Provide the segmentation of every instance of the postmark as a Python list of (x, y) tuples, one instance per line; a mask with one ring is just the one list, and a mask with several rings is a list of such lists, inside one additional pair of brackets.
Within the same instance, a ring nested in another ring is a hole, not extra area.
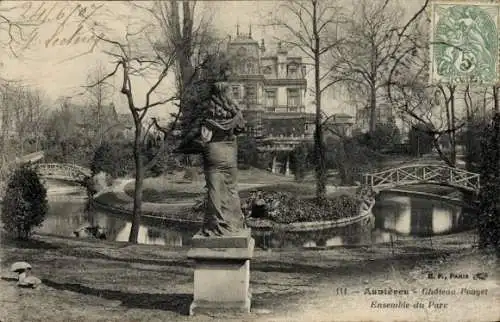
[(431, 66), (431, 83), (446, 83), (459, 84), (468, 83), (495, 84), (498, 80), (499, 37), (498, 28), (499, 12), (500, 4), (488, 2), (471, 2), (457, 1), (453, 2), (436, 2), (431, 5), (431, 48), (430, 52)]

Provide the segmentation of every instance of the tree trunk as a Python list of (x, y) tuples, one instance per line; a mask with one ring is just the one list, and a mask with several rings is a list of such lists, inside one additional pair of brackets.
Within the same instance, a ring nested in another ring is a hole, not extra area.
[(341, 182), (341, 185), (348, 185), (352, 183), (351, 181), (352, 175), (350, 175), (350, 169), (348, 168), (346, 155), (345, 151), (346, 147), (346, 143), (344, 139), (342, 138), (341, 137), (341, 141), (339, 144), (339, 149), (336, 154), (336, 160), (337, 170), (338, 170)]
[(370, 93), (370, 106), (369, 104), (370, 112), (369, 133), (372, 134), (375, 132), (376, 128), (377, 121), (376, 108), (377, 101), (376, 96), (376, 90), (374, 86), (371, 86)]
[(132, 224), (130, 233), (129, 238), (129, 243), (137, 243), (138, 241), (139, 230), (141, 218), (141, 211), (142, 203), (144, 171), (143, 166), (142, 154), (141, 147), (142, 129), (140, 121), (136, 121), (135, 128), (136, 126), (135, 133), (134, 147), (133, 152), (134, 152), (135, 170), (135, 176), (133, 213)]
[(315, 170), (316, 174), (316, 196), (318, 200), (322, 200), (326, 198), (326, 173), (323, 136), (321, 108), (321, 100), (320, 55), (320, 38), (318, 30), (317, 2), (313, 0), (313, 17), (312, 22), (313, 26), (313, 35), (315, 40), (314, 49), (315, 89), (316, 112), (315, 119), (315, 131), (314, 135), (315, 143), (316, 166)]
[(456, 143), (455, 112), (455, 86), (451, 87), (450, 88), (450, 105), (451, 113), (450, 117), (451, 121), (450, 143), (451, 153), (451, 157), (450, 157), (452, 165), (456, 165)]

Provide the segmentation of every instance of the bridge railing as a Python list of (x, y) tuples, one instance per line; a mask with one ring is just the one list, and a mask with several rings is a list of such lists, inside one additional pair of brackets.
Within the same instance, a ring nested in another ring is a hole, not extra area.
[(50, 163), (44, 163), (35, 165), (35, 169), (41, 174), (46, 176), (50, 176), (60, 178), (65, 178), (72, 179), (83, 180), (91, 175), (90, 170), (82, 167), (70, 164)]
[(459, 186), (469, 190), (479, 191), (480, 185), (480, 178), (479, 174), (473, 173), (465, 170), (449, 167), (437, 165), (414, 165), (410, 166), (400, 167), (364, 175), (364, 184), (372, 187), (389, 186), (412, 183), (425, 182), (430, 182), (445, 183), (450, 185)]

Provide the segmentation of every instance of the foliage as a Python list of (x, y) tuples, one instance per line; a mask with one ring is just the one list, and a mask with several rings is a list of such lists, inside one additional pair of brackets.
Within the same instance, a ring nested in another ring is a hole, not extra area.
[(470, 120), (466, 131), (463, 132), (464, 136), (460, 141), (464, 141), (463, 142), (465, 146), (466, 166), (468, 171), (476, 172), (479, 171), (480, 165), (482, 161), (482, 148), (481, 141), (483, 137), (488, 130), (488, 122), (486, 119), (476, 118), (477, 119)]
[(125, 141), (116, 141), (114, 142), (103, 142), (96, 150), (90, 167), (93, 175), (94, 175), (102, 171), (114, 178), (120, 177), (134, 171), (135, 167), (133, 157), (133, 148), (132, 143)]
[(310, 144), (304, 143), (298, 146), (292, 151), (291, 158), (291, 168), (295, 176), (295, 180), (300, 182), (304, 179), (306, 172), (312, 168), (313, 162), (311, 162), (311, 157), (313, 152), (313, 148)]
[(499, 251), (500, 245), (500, 217), (499, 206), (500, 184), (500, 114), (496, 114), (491, 123), (483, 133), (481, 145), (482, 150), (480, 171), (481, 189), (479, 197), (480, 201), (480, 211), (478, 217), (479, 245), (481, 248), (494, 247)]
[(362, 181), (362, 173), (370, 171), (374, 167), (378, 166), (378, 163), (383, 160), (383, 156), (367, 145), (365, 134), (359, 134), (351, 138), (344, 138), (337, 140), (333, 140), (329, 142), (327, 150), (327, 159), (331, 165), (331, 167), (338, 170), (341, 183), (341, 185), (351, 185), (358, 181)]
[[(328, 198), (320, 204), (315, 197), (303, 197), (301, 193), (286, 191), (276, 192), (276, 189), (264, 189), (257, 191), (247, 192), (251, 194), (242, 199), (242, 210), (246, 217), (261, 218), (268, 219), (278, 223), (288, 223), (314, 221), (320, 221), (335, 220), (358, 215), (359, 203), (359, 199), (353, 196), (347, 195), (342, 195)], [(197, 200), (191, 211), (199, 217), (203, 217), (203, 214), (207, 206), (208, 199), (206, 196)]]
[(411, 155), (417, 157), (423, 154), (426, 154), (432, 152), (434, 137), (434, 135), (428, 132), (429, 130), (429, 126), (421, 123), (412, 126), (409, 132), (409, 141), (410, 151)]
[[(246, 201), (245, 213), (247, 217), (263, 217), (278, 223), (285, 223), (283, 224), (298, 222), (335, 220), (348, 217), (354, 216), (358, 214), (359, 202), (357, 198), (347, 195), (342, 195), (329, 198), (319, 204), (315, 198), (301, 198), (285, 192), (257, 192)], [(260, 210), (261, 214), (255, 215)]]
[[(93, 175), (102, 171), (114, 178), (126, 176), (135, 172), (135, 166), (133, 156), (133, 142), (125, 140), (114, 140), (112, 141), (105, 141), (95, 150), (90, 167)], [(164, 174), (169, 166), (173, 167), (175, 164), (174, 156), (168, 151), (162, 151), (161, 156), (144, 175), (156, 177)], [(150, 162), (160, 151), (160, 147), (159, 142), (148, 140), (145, 144), (139, 147), (144, 162)]]
[[(173, 156), (170, 150), (161, 148), (163, 143), (160, 138), (151, 138), (146, 142), (145, 153), (145, 157), (148, 161), (152, 161), (156, 156), (156, 160), (148, 170), (146, 176), (150, 175), (153, 177), (158, 177), (167, 172), (169, 168), (175, 168), (175, 162), (176, 161), (172, 160)], [(170, 143), (166, 143), (167, 145)]]
[(371, 133), (362, 134), (358, 137), (358, 142), (376, 151), (383, 151), (392, 150), (395, 146), (401, 142), (401, 135), (399, 129), (396, 125), (394, 119), (392, 119), (385, 123), (377, 123), (373, 132)]
[(68, 104), (63, 104), (62, 108), (51, 113), (44, 128), (44, 137), (43, 148), (45, 152), (45, 158), (47, 162), (68, 163), (75, 163), (82, 166), (88, 166), (91, 162), (94, 151), (93, 134), (89, 132), (86, 126), (82, 126), (78, 121), (78, 113), (74, 110), (76, 107), (70, 108)]
[(259, 153), (257, 149), (257, 145), (256, 140), (254, 137), (247, 135), (241, 135), (237, 137), (238, 143), (238, 167), (241, 169), (247, 169), (253, 166), (258, 166), (258, 161)]
[(40, 226), (44, 220), (48, 211), (47, 193), (36, 171), (28, 165), (24, 165), (14, 171), (9, 180), (6, 192), (5, 193), (2, 206), (2, 221), (7, 231), (15, 235), (16, 238), (23, 239), (29, 238), (32, 232), (33, 228)]

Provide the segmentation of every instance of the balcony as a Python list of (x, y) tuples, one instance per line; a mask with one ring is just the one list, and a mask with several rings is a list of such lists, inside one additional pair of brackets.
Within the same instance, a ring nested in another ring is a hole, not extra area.
[(281, 86), (294, 85), (306, 87), (307, 85), (307, 80), (304, 78), (276, 78), (272, 77), (274, 78), (269, 78), (264, 80), (264, 85), (269, 86)]
[(297, 113), (301, 113), (305, 112), (305, 107), (304, 105), (292, 106), (282, 105), (279, 105), (275, 106), (269, 106), (265, 107), (266, 112), (277, 113), (293, 113), (293, 112)]
[(299, 135), (267, 135), (261, 140), (267, 142), (271, 141), (290, 142), (300, 142), (312, 138), (312, 134), (306, 133)]

